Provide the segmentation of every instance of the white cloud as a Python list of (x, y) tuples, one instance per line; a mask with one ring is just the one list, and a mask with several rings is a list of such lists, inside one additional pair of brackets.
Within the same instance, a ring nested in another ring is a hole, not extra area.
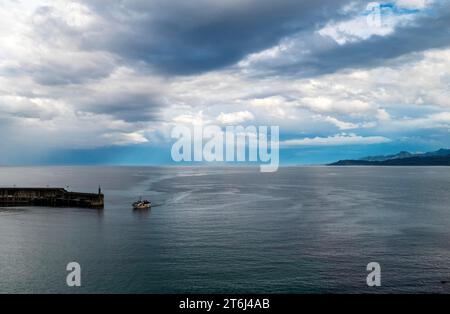
[(269, 96), (271, 97), (259, 98), (253, 99), (248, 102), (249, 105), (258, 109), (259, 110), (263, 110), (267, 114), (273, 117), (278, 118), (285, 118), (287, 115), (287, 113), (294, 104), (286, 99), (282, 96)]
[(378, 109), (377, 111), (376, 118), (380, 121), (387, 121), (391, 118), (389, 113), (384, 109)]
[(288, 51), (292, 47), (292, 43), (291, 43), (287, 41), (280, 43), (280, 44), (260, 52), (254, 53), (249, 55), (249, 56), (238, 63), (238, 66), (244, 68), (252, 64), (252, 63), (264, 61), (269, 60), (280, 57), (283, 53), (284, 52)]
[(328, 116), (325, 119), (326, 121), (331, 123), (338, 127), (339, 129), (344, 130), (355, 129), (359, 127), (358, 124), (356, 124), (348, 122), (341, 121), (335, 118)]
[(238, 111), (240, 112), (225, 113), (221, 112), (217, 119), (220, 123), (225, 124), (233, 125), (234, 124), (238, 124), (246, 121), (253, 120), (255, 119), (254, 115), (251, 112), (247, 111)]
[(143, 135), (137, 132), (127, 133), (115, 132), (117, 133), (107, 133), (102, 135), (102, 138), (106, 139), (110, 143), (114, 145), (125, 145), (136, 144), (140, 144), (148, 142), (148, 139)]
[(333, 117), (327, 116), (324, 120), (333, 124), (341, 130), (346, 130), (362, 128), (366, 128), (375, 127), (377, 123), (372, 122), (360, 123), (354, 123), (342, 121)]
[[(174, 80), (167, 95), (170, 103), (177, 104), (180, 116), (191, 119), (200, 109), (209, 117), (217, 117), (224, 112), (232, 112), (236, 108), (256, 113), (255, 123), (280, 125), (283, 132), (332, 132), (335, 125), (341, 130), (364, 128), (374, 132), (392, 128), (401, 133), (401, 127), (397, 127), (396, 123), (401, 117), (400, 111), (408, 111), (411, 106), (437, 107), (437, 111), (449, 108), (450, 90), (450, 49), (425, 51), (422, 58), (416, 55), (408, 55), (398, 59), (394, 62), (378, 68), (343, 71), (310, 79), (297, 79), (290, 77), (278, 77), (274, 79), (257, 80), (242, 74), (240, 71), (222, 71)], [(167, 116), (174, 113), (173, 105), (167, 112)], [(404, 129), (409, 129), (405, 122)]]
[(450, 112), (443, 112), (439, 113), (430, 115), (430, 119), (433, 121), (440, 122), (450, 123)]
[(288, 147), (307, 146), (329, 146), (352, 145), (364, 145), (386, 143), (390, 142), (391, 140), (385, 137), (379, 136), (369, 136), (365, 137), (354, 134), (347, 134), (343, 133), (341, 134), (337, 134), (333, 136), (327, 137), (321, 137), (307, 138), (286, 140), (281, 142), (280, 146)]
[(211, 121), (205, 117), (202, 110), (197, 113), (195, 114), (184, 114), (177, 116), (173, 118), (173, 122), (177, 123), (178, 124), (183, 124), (196, 126), (200, 126), (206, 124), (207, 124)]
[(301, 98), (299, 101), (299, 106), (305, 107), (309, 109), (314, 112), (321, 113), (339, 113), (353, 115), (361, 115), (371, 113), (376, 110), (375, 106), (374, 106), (367, 102), (359, 99), (343, 99), (336, 97), (323, 96), (317, 95), (319, 96)]
[(432, 0), (397, 0), (396, 3), (397, 6), (401, 8), (412, 9), (422, 9), (427, 7), (431, 5), (434, 1)]
[(382, 36), (388, 35), (394, 32), (395, 26), (399, 22), (398, 18), (385, 18), (382, 25), (375, 25), (368, 23), (367, 16), (359, 16), (351, 20), (336, 23), (335, 21), (328, 24), (317, 32), (322, 36), (326, 36), (331, 38), (341, 45), (362, 40), (365, 40), (375, 35)]
[[(332, 38), (340, 45), (369, 39), (373, 36), (387, 36), (395, 32), (396, 28), (412, 22), (417, 17), (420, 12), (414, 12), (399, 14), (395, 9), (388, 7), (380, 8), (378, 2), (370, 2), (367, 7), (365, 12), (359, 12), (359, 15), (347, 20), (337, 22), (333, 21), (329, 23), (317, 32), (321, 35)], [(399, 9), (424, 9), (433, 2), (430, 0), (399, 0), (395, 3)]]
[(450, 129), (450, 112), (439, 112), (441, 113), (436, 113), (414, 118), (408, 117), (404, 117), (391, 121), (386, 125), (384, 127), (386, 131), (399, 131), (422, 130), (426, 130), (435, 129), (433, 130), (442, 129)]

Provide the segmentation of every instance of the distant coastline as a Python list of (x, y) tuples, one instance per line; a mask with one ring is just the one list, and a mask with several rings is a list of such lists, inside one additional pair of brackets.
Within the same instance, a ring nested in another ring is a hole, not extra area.
[(328, 164), (328, 166), (450, 166), (450, 149), (439, 149), (438, 151), (416, 154), (405, 152), (401, 152), (395, 155), (381, 156), (370, 156), (355, 160), (340, 160), (336, 162)]

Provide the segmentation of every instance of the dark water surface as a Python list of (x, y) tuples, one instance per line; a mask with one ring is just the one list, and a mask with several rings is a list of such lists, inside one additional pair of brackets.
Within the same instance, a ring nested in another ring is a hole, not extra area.
[[(86, 209), (29, 207), (19, 208), (0, 208), (0, 293), (96, 292), (189, 293), (225, 292), (229, 293), (336, 292), (450, 292), (450, 274), (450, 167), (303, 167), (281, 168), (276, 174), (263, 174), (256, 168), (66, 167), (6, 168), (0, 168), (0, 186), (70, 186), (70, 190), (95, 192), (100, 184), (106, 196), (106, 208), (102, 211)], [(82, 288), (66, 287), (66, 264), (72, 261), (80, 262), (82, 269)], [(366, 265), (372, 261), (380, 263), (382, 270), (382, 287), (373, 289), (366, 286)], [(133, 211), (129, 205), (141, 195), (151, 199), (155, 206), (149, 211)]]

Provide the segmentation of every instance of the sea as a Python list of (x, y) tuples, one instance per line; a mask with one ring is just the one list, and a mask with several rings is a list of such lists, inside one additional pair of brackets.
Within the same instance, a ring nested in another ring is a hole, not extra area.
[[(100, 185), (106, 201), (104, 210), (72, 208), (23, 207), (0, 208), (0, 293), (275, 293), (450, 293), (450, 167), (281, 167), (276, 173), (261, 173), (257, 167), (200, 167), (0, 167), (0, 186), (63, 187), (71, 191), (96, 193)], [(67, 265), (73, 261), (80, 265), (81, 287), (67, 286)], [(380, 266), (380, 286), (368, 286), (367, 278), (372, 273), (366, 267), (373, 261)], [(152, 200), (153, 206), (148, 210), (133, 210), (131, 204), (140, 198)]]

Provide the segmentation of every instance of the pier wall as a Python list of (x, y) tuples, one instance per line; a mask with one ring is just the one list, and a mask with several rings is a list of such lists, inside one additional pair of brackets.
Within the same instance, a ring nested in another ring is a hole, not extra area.
[(104, 209), (104, 197), (99, 188), (99, 193), (86, 193), (70, 192), (63, 188), (20, 188), (15, 187), (11, 188), (0, 188), (0, 206), (39, 206), (62, 207), (74, 207), (91, 208)]

